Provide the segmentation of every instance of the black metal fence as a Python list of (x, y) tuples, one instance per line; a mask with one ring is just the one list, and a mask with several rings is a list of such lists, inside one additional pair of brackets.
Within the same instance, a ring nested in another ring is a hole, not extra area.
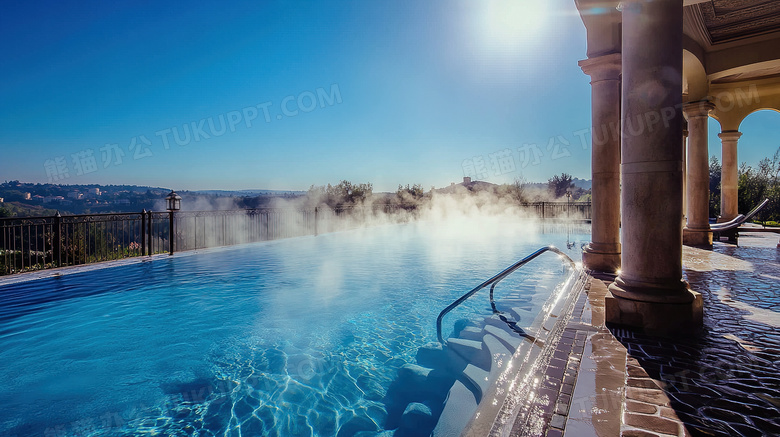
[[(139, 256), (232, 245), (333, 232), (378, 222), (386, 222), (388, 216), (407, 220), (416, 218), (415, 208), (378, 204), (364, 207), (314, 208), (267, 208), (243, 210), (156, 212), (105, 214), (0, 219), (0, 275), (4, 275), (63, 266), (72, 266)], [(538, 202), (522, 205), (540, 218), (590, 219), (590, 203), (570, 203)]]
[[(64, 266), (71, 266), (164, 252), (166, 248), (164, 242), (167, 237), (167, 227), (163, 227), (160, 222), (160, 214), (168, 218), (168, 213), (143, 213), (79, 215), (26, 218), (8, 218), (0, 219), (0, 275)], [(154, 227), (159, 230), (154, 233), (146, 231)]]
[(533, 210), (536, 216), (543, 219), (557, 218), (591, 220), (591, 202), (532, 202), (530, 203), (523, 203), (519, 205), (523, 208)]
[(372, 214), (391, 213), (397, 209), (391, 205), (376, 205), (372, 207), (313, 208), (295, 209), (271, 208), (243, 210), (158, 212), (82, 215), (0, 219), (0, 275), (4, 275), (64, 266), (72, 266), (139, 256), (231, 245), (345, 230), (359, 226)]

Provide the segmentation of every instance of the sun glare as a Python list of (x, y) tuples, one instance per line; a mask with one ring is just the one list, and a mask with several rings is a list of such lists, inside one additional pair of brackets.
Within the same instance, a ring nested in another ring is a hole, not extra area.
[(470, 31), (467, 44), (471, 49), (471, 54), (481, 68), (482, 73), (488, 71), (491, 75), (508, 73), (516, 74), (516, 70), (546, 48), (545, 39), (549, 37), (550, 10), (546, 0), (483, 0), (479, 2), (470, 2), (468, 12), (463, 16)]
[(482, 31), (491, 43), (509, 47), (517, 47), (537, 41), (540, 37), (539, 32), (547, 20), (546, 0), (487, 0), (482, 3)]

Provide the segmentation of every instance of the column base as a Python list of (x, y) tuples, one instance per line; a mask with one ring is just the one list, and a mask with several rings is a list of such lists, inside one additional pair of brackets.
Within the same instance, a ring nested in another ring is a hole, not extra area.
[(713, 234), (711, 230), (707, 229), (691, 229), (687, 227), (683, 229), (683, 244), (689, 246), (711, 248), (713, 245)]
[[(605, 297), (605, 322), (639, 330), (649, 335), (664, 336), (678, 336), (686, 334), (701, 327), (703, 322), (703, 300), (701, 294), (688, 289), (683, 292), (688, 295), (679, 297), (672, 302), (632, 300), (620, 296), (620, 287), (613, 283)], [(689, 302), (679, 302), (681, 297)]]
[(594, 271), (612, 274), (614, 274), (620, 269), (621, 263), (621, 256), (619, 246), (619, 244), (616, 251), (600, 251), (592, 246), (594, 245), (591, 243), (584, 248), (582, 254), (582, 261), (584, 266), (589, 269)]

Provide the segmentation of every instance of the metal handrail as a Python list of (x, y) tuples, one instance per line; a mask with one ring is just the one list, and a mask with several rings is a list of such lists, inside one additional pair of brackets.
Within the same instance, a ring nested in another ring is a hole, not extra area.
[(568, 260), (571, 265), (576, 268), (576, 263), (567, 255), (552, 245), (543, 247), (539, 249), (487, 280), (477, 286), (450, 304), (438, 315), (436, 323), (437, 327), (437, 336), (438, 340), (441, 344), (445, 343), (442, 336), (442, 321), (444, 316), (462, 303), (474, 294), (487, 286), (492, 284), (490, 291), (490, 301), (494, 312), (497, 312), (493, 299), (493, 292), (496, 284), (515, 271), (524, 265), (547, 251), (551, 251)]

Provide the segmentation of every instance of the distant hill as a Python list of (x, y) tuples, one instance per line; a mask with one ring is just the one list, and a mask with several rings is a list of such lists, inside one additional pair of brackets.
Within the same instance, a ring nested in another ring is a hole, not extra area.
[(463, 189), (460, 187), (464, 187), (470, 191), (474, 191), (487, 190), (492, 191), (496, 187), (498, 187), (498, 185), (488, 182), (476, 180), (472, 181), (469, 179), (464, 178), (464, 181), (460, 183), (452, 183), (448, 186), (443, 188), (432, 190), (441, 194), (449, 194), (456, 193), (458, 189)]
[(52, 209), (46, 208), (40, 205), (27, 205), (21, 202), (5, 202), (0, 204), (0, 217), (8, 216), (11, 217), (15, 216), (22, 217), (51, 216), (55, 215), (57, 211), (56, 209)]
[[(143, 210), (163, 210), (165, 206), (165, 198), (170, 191), (168, 188), (130, 185), (101, 185), (95, 184), (79, 185), (25, 183), (17, 181), (7, 181), (0, 184), (0, 216), (24, 217), (29, 216), (49, 216), (59, 211), (62, 215), (81, 214), (139, 212)], [(266, 205), (275, 197), (286, 198), (296, 197), (306, 193), (302, 191), (255, 189), (251, 190), (223, 190), (179, 191), (181, 196), (192, 205), (210, 205), (209, 208), (254, 208)]]
[(592, 187), (592, 180), (587, 180), (576, 178), (574, 178), (572, 182), (573, 183), (575, 187), (581, 188), (585, 190), (590, 190)]
[[(577, 178), (573, 178), (572, 182), (575, 187), (580, 188), (586, 191), (592, 189), (592, 180), (586, 180)], [(541, 189), (545, 189), (549, 186), (547, 182), (542, 182), (540, 183), (526, 183), (527, 186)]]
[(249, 189), (245, 190), (204, 190), (190, 191), (190, 193), (203, 194), (218, 196), (235, 197), (244, 197), (267, 196), (303, 195), (307, 193), (306, 191), (286, 190)]

